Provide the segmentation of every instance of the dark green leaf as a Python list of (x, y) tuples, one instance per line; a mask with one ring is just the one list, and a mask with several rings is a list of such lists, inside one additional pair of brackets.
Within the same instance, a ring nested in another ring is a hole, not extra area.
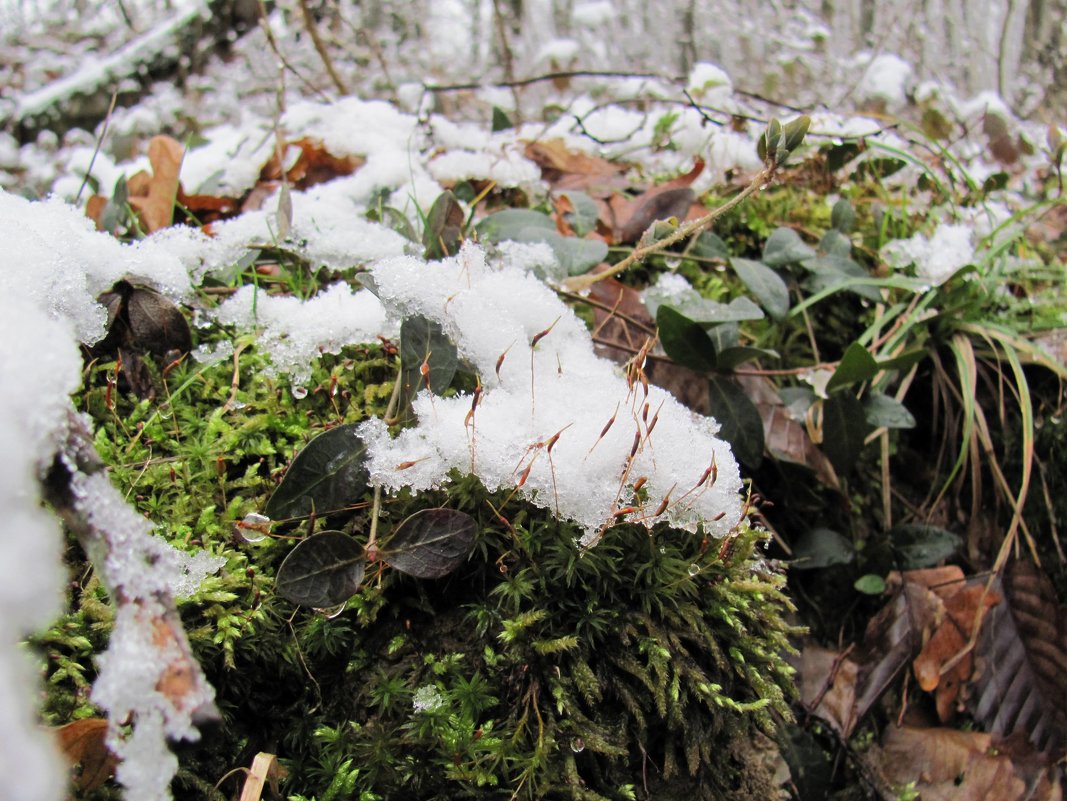
[(886, 359), (878, 361), (878, 365), (880, 369), (888, 371), (899, 370), (907, 370), (924, 359), (929, 355), (929, 351), (922, 349), (907, 351), (894, 358)]
[(780, 321), (787, 316), (790, 304), (788, 287), (780, 276), (773, 270), (760, 262), (739, 258), (731, 258), (730, 263), (737, 275), (760, 304), (773, 319)]
[(864, 404), (865, 417), (869, 425), (876, 428), (881, 427), (893, 429), (907, 429), (914, 428), (916, 424), (915, 418), (902, 403), (886, 394), (874, 394), (867, 398)]
[(843, 476), (851, 470), (863, 447), (865, 438), (869, 430), (862, 405), (858, 399), (849, 393), (839, 393), (824, 401), (823, 412), (823, 439), (822, 448), (837, 473)]
[(717, 370), (728, 372), (747, 362), (762, 358), (779, 359), (779, 355), (775, 350), (746, 346), (734, 346), (732, 347), (716, 348), (717, 354)]
[(764, 434), (762, 421), (759, 411), (742, 388), (727, 376), (713, 375), (709, 379), (709, 407), (712, 415), (721, 425), (719, 436), (730, 444), (734, 453), (741, 462), (751, 469), (757, 468), (762, 460), (764, 448)]
[(446, 190), (436, 199), (427, 216), (422, 241), (425, 251), (424, 257), (428, 260), (438, 260), (454, 254), (458, 251), (465, 217), (462, 207), (453, 193)]
[(586, 193), (574, 190), (569, 190), (560, 194), (567, 197), (574, 210), (566, 215), (567, 221), (577, 236), (582, 237), (596, 229), (599, 213), (599, 209), (593, 199)]
[(811, 118), (805, 115), (797, 118), (791, 121), (785, 125), (782, 131), (782, 145), (785, 151), (780, 160), (784, 160), (786, 156), (796, 150), (803, 141), (810, 127)]
[(869, 595), (876, 596), (883, 594), (886, 588), (886, 582), (882, 576), (875, 574), (867, 574), (854, 581), (854, 587), (858, 592)]
[(581, 239), (574, 237), (565, 237), (555, 232), (549, 232), (546, 236), (540, 237), (540, 241), (545, 241), (552, 247), (557, 259), (567, 274), (572, 276), (583, 274), (587, 272), (606, 258), (608, 251), (608, 246), (604, 241), (596, 239)]
[(344, 509), (361, 500), (367, 488), (367, 475), (364, 463), (365, 446), (356, 433), (359, 424), (346, 424), (324, 432), (309, 442), (293, 461), (280, 484), (266, 504), (263, 512), (272, 520), (305, 517), (313, 513), (321, 515)]
[(650, 314), (656, 315), (661, 305), (668, 305), (685, 316), (708, 327), (726, 323), (763, 318), (763, 313), (752, 301), (745, 297), (736, 298), (727, 305), (705, 298), (689, 286), (681, 289), (658, 282), (643, 292), (644, 302)]
[(553, 232), (557, 231), (555, 225), (548, 215), (528, 209), (515, 208), (502, 210), (484, 218), (475, 227), (480, 241), (498, 242), (516, 238), (517, 234), (531, 228), (538, 228)]
[(826, 392), (829, 394), (843, 387), (871, 379), (878, 371), (878, 365), (867, 349), (858, 342), (854, 342), (849, 345), (841, 359), (836, 370), (826, 385)]
[(604, 260), (608, 251), (606, 243), (600, 240), (565, 237), (558, 233), (551, 218), (546, 215), (526, 209), (507, 209), (482, 219), (476, 227), (480, 241), (498, 242), (507, 240), (523, 242), (545, 242), (551, 246), (557, 259), (568, 275), (578, 275), (584, 273)]
[(414, 242), (418, 242), (418, 236), (414, 227), (406, 215), (402, 212), (394, 207), (386, 206), (381, 209), (382, 217), (379, 222), (388, 228), (400, 234), (410, 241)]
[(832, 565), (852, 563), (855, 558), (855, 549), (851, 541), (836, 531), (826, 528), (813, 528), (803, 533), (793, 546), (793, 559), (790, 569), (799, 570), (824, 568)]
[(815, 249), (803, 241), (794, 229), (783, 227), (779, 227), (772, 232), (764, 246), (762, 262), (769, 267), (777, 267), (800, 262), (816, 256)]
[(512, 129), (514, 125), (512, 121), (503, 109), (495, 105), (492, 110), (492, 132), (497, 132)]
[(940, 527), (922, 524), (906, 524), (893, 527), (887, 534), (891, 546), (896, 557), (899, 569), (918, 569), (933, 566), (953, 556), (962, 545), (962, 537)]
[(324, 531), (300, 542), (289, 554), (279, 567), (276, 578), (276, 590), (279, 595), (299, 605), (320, 608), (332, 607), (344, 602), (356, 592), (364, 576), (366, 560), (362, 546), (352, 538), (339, 531)]
[(832, 173), (840, 169), (846, 164), (856, 157), (862, 150), (859, 143), (852, 141), (848, 141), (841, 144), (833, 145), (826, 150), (827, 169)]
[[(821, 256), (802, 261), (802, 266), (813, 273), (807, 282), (807, 289), (813, 293), (841, 285), (851, 278), (870, 278), (868, 272), (860, 265), (850, 259), (837, 256)], [(880, 290), (876, 286), (866, 285), (843, 287), (856, 294), (874, 302), (881, 300)]]
[(825, 233), (819, 242), (818, 249), (820, 253), (828, 256), (837, 257), (844, 259), (848, 259), (851, 255), (852, 245), (850, 239), (844, 233), (832, 228)]
[(669, 306), (660, 306), (657, 310), (656, 317), (660, 341), (667, 355), (678, 364), (697, 370), (706, 372), (716, 369), (716, 354), (711, 340), (702, 326)]
[(477, 525), (471, 516), (463, 512), (442, 508), (420, 510), (404, 520), (384, 545), (381, 554), (382, 558), (394, 568), (417, 578), (439, 579), (451, 572), (467, 558), (473, 546)]
[(740, 331), (739, 326), (735, 323), (725, 323), (710, 327), (704, 326), (717, 354), (729, 348), (737, 347), (740, 340)]
[(707, 230), (694, 240), (688, 252), (695, 257), (709, 259), (720, 259), (724, 261), (729, 260), (729, 250), (726, 244), (719, 236)]
[[(440, 395), (450, 386), (458, 367), (458, 352), (439, 324), (421, 316), (405, 318), (401, 325), (400, 342), (402, 373), (401, 383), (407, 403), (420, 391), (428, 387), (433, 394)], [(429, 368), (426, 376), (422, 372), (423, 363)]]
[(856, 218), (855, 212), (850, 202), (846, 198), (841, 198), (835, 204), (832, 209), (831, 216), (831, 224), (833, 228), (842, 233), (847, 235), (854, 230)]

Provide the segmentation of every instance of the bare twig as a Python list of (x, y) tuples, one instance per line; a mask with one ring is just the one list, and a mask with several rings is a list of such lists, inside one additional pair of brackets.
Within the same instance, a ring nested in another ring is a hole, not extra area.
[(349, 93), (345, 84), (337, 72), (325, 44), (319, 35), (313, 13), (307, 0), (299, 0), (306, 28), (314, 46), (323, 63), (330, 78), (339, 93), (343, 96)]
[(592, 275), (575, 276), (564, 281), (563, 288), (570, 292), (580, 292), (590, 287), (597, 282), (618, 274), (646, 258), (662, 251), (674, 244), (702, 232), (723, 215), (737, 206), (750, 196), (764, 187), (773, 177), (777, 169), (777, 164), (771, 163), (764, 167), (740, 193), (722, 205), (700, 218), (680, 226), (672, 233), (662, 239), (634, 249), (627, 257), (606, 271)]

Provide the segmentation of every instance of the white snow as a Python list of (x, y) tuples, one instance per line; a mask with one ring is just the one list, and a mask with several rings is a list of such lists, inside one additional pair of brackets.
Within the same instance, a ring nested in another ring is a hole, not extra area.
[[(857, 93), (863, 100), (882, 101), (888, 110), (895, 111), (904, 107), (907, 102), (907, 92), (912, 81), (913, 70), (910, 64), (898, 56), (891, 54), (881, 54), (869, 59), (857, 88)], [(869, 58), (868, 54), (857, 59), (858, 64)]]
[[(687, 409), (659, 387), (628, 386), (617, 365), (594, 355), (591, 337), (582, 322), (545, 285), (510, 264), (487, 262), (485, 251), (469, 242), (457, 256), (432, 266), (413, 258), (386, 260), (371, 268), (384, 303), (397, 315), (419, 314), (439, 321), (480, 375), (484, 391), (471, 418), (471, 395), (441, 398), (422, 392), (414, 402), (419, 424), (391, 438), (382, 420), (365, 422), (360, 433), (369, 446), (371, 478), (394, 490), (407, 485), (417, 492), (447, 483), (449, 471), (474, 472), (491, 491), (515, 486), (525, 499), (578, 523), (584, 530), (582, 545), (593, 546), (611, 523), (623, 519), (652, 524), (664, 520), (678, 528), (724, 536), (741, 520), (739, 468), (727, 444), (716, 438), (718, 424)], [(633, 483), (646, 476), (647, 501), (634, 497)], [(601, 431), (612, 417), (614, 422), (601, 438)], [(661, 513), (657, 507), (669, 496), (669, 503)], [(551, 452), (547, 443), (558, 433)], [(617, 517), (620, 509), (635, 507)]]
[(290, 296), (271, 296), (251, 285), (244, 286), (214, 312), (214, 319), (221, 324), (234, 326), (241, 331), (257, 330), (257, 347), (270, 354), (273, 372), (289, 375), (294, 387), (300, 387), (310, 379), (312, 363), (324, 352), (337, 353), (345, 345), (375, 341), (378, 336), (395, 336), (398, 327), (387, 320), (383, 306), (373, 294), (366, 290), (353, 291), (347, 284), (339, 283), (331, 286), (306, 301)]
[(899, 268), (914, 265), (917, 277), (927, 280), (934, 286), (941, 285), (964, 266), (973, 263), (975, 258), (974, 231), (972, 227), (964, 224), (940, 224), (930, 238), (920, 232), (907, 239), (890, 241), (881, 250), (881, 257), (892, 266)]
[(0, 529), (0, 679), (0, 728), (4, 733), (0, 756), (0, 797), (14, 801), (50, 801), (64, 797), (66, 769), (51, 740), (37, 724), (36, 709), (40, 668), (19, 642), (41, 629), (60, 613), (65, 572), (62, 566), (63, 539), (58, 519), (41, 506), (39, 480), (49, 465), (66, 431), (70, 403), (67, 396), (81, 385), (81, 360), (68, 322), (48, 318), (15, 292), (0, 293), (0, 362), (5, 374), (4, 392), (0, 392), (0, 503), (6, 519)]

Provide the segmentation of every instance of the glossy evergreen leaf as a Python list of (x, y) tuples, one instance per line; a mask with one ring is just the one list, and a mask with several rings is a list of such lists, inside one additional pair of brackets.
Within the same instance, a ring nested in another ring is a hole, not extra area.
[(809, 116), (803, 115), (786, 124), (783, 128), (781, 136), (781, 148), (784, 152), (779, 160), (781, 161), (801, 145), (810, 127), (811, 120)]
[(717, 356), (717, 370), (729, 372), (735, 369), (742, 364), (762, 358), (779, 359), (780, 355), (775, 351), (770, 349), (747, 346), (732, 346), (723, 348), (716, 348)]
[(849, 564), (855, 560), (855, 548), (851, 541), (839, 533), (829, 528), (818, 527), (805, 531), (793, 546), (793, 559), (790, 564), (791, 569), (796, 570), (818, 569), (840, 564)]
[(363, 547), (351, 537), (339, 531), (330, 530), (314, 535), (300, 542), (288, 555), (278, 569), (275, 586), (277, 594), (299, 605), (317, 608), (333, 607), (344, 602), (356, 592), (364, 576), (366, 559)]
[(515, 125), (504, 110), (497, 106), (493, 106), (492, 111), (492, 132), (495, 133), (501, 131), (512, 129)]
[(604, 241), (597, 239), (582, 239), (575, 237), (565, 237), (555, 232), (551, 232), (540, 239), (551, 246), (558, 260), (568, 275), (572, 276), (584, 274), (605, 259), (608, 253), (608, 246)]
[[(827, 255), (804, 260), (801, 265), (812, 273), (805, 285), (812, 294), (846, 283), (849, 278), (870, 278), (870, 274), (860, 265), (849, 258)], [(881, 300), (880, 290), (876, 286), (866, 285), (841, 287), (875, 303)]]
[(728, 246), (719, 236), (707, 230), (694, 240), (687, 253), (700, 258), (728, 260), (730, 258)]
[(405, 519), (397, 528), (381, 550), (381, 557), (395, 569), (417, 578), (435, 579), (443, 577), (457, 568), (470, 555), (477, 529), (476, 521), (466, 513), (444, 508), (432, 508), (419, 511)]
[(702, 326), (669, 306), (660, 306), (657, 310), (656, 318), (660, 341), (667, 355), (678, 364), (697, 370), (706, 372), (716, 369), (716, 352), (711, 340)]
[(953, 556), (961, 548), (963, 541), (959, 535), (937, 526), (922, 524), (905, 524), (895, 526), (886, 533), (896, 559), (896, 567), (903, 570), (924, 568), (933, 566)]
[(849, 393), (838, 393), (823, 402), (823, 439), (822, 448), (837, 473), (843, 476), (851, 470), (864, 446), (864, 440), (869, 430), (862, 404), (856, 397)]
[(454, 194), (446, 189), (434, 202), (426, 219), (422, 242), (425, 249), (424, 256), (427, 260), (438, 260), (457, 253), (460, 245), (465, 217), (462, 207)]
[(853, 342), (847, 348), (832, 376), (826, 386), (826, 391), (829, 395), (841, 388), (860, 382), (867, 381), (877, 373), (879, 369), (875, 360), (864, 346), (857, 342)]
[[(421, 316), (405, 318), (401, 325), (400, 334), (400, 349), (402, 369), (402, 387), (409, 398), (428, 387), (433, 394), (440, 395), (450, 386), (458, 367), (458, 351), (438, 323)], [(423, 364), (428, 372), (423, 374)]]
[(852, 246), (851, 240), (845, 234), (838, 230), (832, 228), (825, 233), (821, 239), (817, 248), (820, 253), (829, 256), (847, 259), (851, 256)]
[(790, 305), (789, 292), (786, 283), (775, 271), (760, 262), (739, 258), (731, 258), (730, 263), (737, 275), (760, 304), (773, 319), (780, 321), (787, 316)]
[(790, 228), (781, 227), (774, 230), (766, 241), (761, 261), (769, 267), (777, 267), (800, 262), (815, 257), (816, 253), (815, 249), (803, 241), (797, 232)]
[(595, 230), (599, 216), (599, 209), (594, 200), (586, 193), (574, 190), (569, 190), (560, 194), (567, 198), (573, 210), (566, 215), (567, 221), (577, 236), (582, 237)]
[(360, 501), (366, 490), (368, 477), (365, 467), (365, 446), (356, 433), (359, 424), (346, 424), (324, 432), (310, 441), (297, 455), (264, 508), (266, 516), (276, 521), (305, 517), (313, 513), (320, 515), (342, 510)]
[(749, 468), (756, 469), (762, 461), (764, 449), (764, 433), (762, 419), (758, 409), (742, 388), (727, 376), (713, 375), (709, 377), (709, 406), (712, 415), (721, 425), (719, 436), (730, 444), (736, 457)]
[(476, 227), (480, 241), (500, 242), (508, 240), (522, 242), (544, 242), (550, 245), (557, 259), (568, 275), (581, 275), (604, 260), (608, 251), (607, 244), (601, 240), (562, 236), (557, 232), (555, 224), (549, 216), (527, 209), (507, 209), (484, 218)]
[(865, 574), (855, 581), (853, 586), (859, 592), (868, 595), (877, 596), (883, 594), (886, 589), (886, 583), (884, 578), (877, 574)]
[(853, 231), (855, 226), (856, 216), (855, 212), (850, 202), (846, 198), (841, 198), (834, 204), (831, 214), (831, 224), (833, 228), (842, 233), (847, 235)]
[(499, 211), (482, 219), (475, 227), (479, 241), (499, 242), (508, 240), (527, 241), (521, 234), (528, 229), (538, 229), (555, 232), (556, 228), (554, 223), (548, 215), (528, 209), (516, 208)]
[(915, 427), (916, 421), (914, 417), (903, 404), (888, 395), (877, 393), (870, 396), (864, 401), (864, 410), (866, 419), (869, 425), (876, 428), (882, 427), (890, 429), (909, 429)]

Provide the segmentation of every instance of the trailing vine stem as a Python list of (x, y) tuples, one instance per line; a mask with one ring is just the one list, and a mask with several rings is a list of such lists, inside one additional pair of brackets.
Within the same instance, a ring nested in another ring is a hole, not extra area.
[(642, 246), (636, 247), (626, 258), (602, 272), (571, 277), (563, 282), (563, 287), (566, 291), (574, 293), (584, 291), (599, 281), (615, 276), (651, 255), (661, 252), (678, 242), (701, 233), (711, 226), (711, 224), (769, 183), (778, 169), (779, 164), (772, 157), (742, 191), (725, 203), (698, 219), (682, 225), (666, 237)]

